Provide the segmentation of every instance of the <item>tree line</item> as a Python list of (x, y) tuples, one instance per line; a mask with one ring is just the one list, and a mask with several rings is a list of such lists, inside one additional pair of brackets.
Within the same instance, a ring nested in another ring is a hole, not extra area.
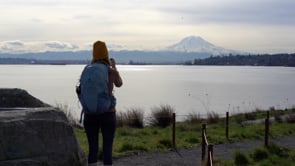
[(295, 67), (295, 53), (291, 54), (275, 54), (269, 55), (271, 54), (255, 55), (238, 55), (232, 56), (234, 55), (224, 56), (212, 56), (208, 58), (202, 59), (196, 59), (193, 61), (189, 62), (189, 61), (184, 64), (199, 65), (235, 65), (260, 66), (286, 66)]

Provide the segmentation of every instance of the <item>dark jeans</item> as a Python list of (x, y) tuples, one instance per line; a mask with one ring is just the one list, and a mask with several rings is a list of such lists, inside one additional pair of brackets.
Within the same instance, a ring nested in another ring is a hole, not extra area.
[(115, 112), (108, 112), (98, 115), (93, 115), (85, 114), (84, 117), (84, 126), (87, 136), (89, 146), (89, 150), (88, 163), (93, 163), (97, 162), (98, 158), (98, 153), (99, 145), (98, 140), (99, 130), (101, 129), (103, 140), (103, 163), (106, 165), (112, 165), (112, 150), (114, 137), (115, 133), (116, 123), (116, 116)]

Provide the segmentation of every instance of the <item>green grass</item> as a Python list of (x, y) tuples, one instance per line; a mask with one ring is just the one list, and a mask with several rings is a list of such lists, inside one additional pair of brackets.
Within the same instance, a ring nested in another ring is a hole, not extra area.
[[(116, 132), (113, 150), (114, 154), (114, 157), (119, 157), (127, 155), (136, 154), (143, 152), (164, 152), (173, 149), (172, 140), (172, 127), (170, 126), (164, 128), (158, 127), (147, 126), (143, 128), (120, 127), (116, 129)], [(176, 147), (180, 148), (181, 147), (186, 148), (199, 146), (201, 142), (201, 123), (197, 122), (176, 122)], [(262, 139), (264, 138), (264, 124), (248, 125), (243, 126), (236, 122), (237, 116), (243, 116), (241, 115), (237, 115), (230, 118), (229, 141), (234, 142), (245, 140)], [(224, 118), (220, 118), (216, 123), (207, 125), (206, 133), (209, 143), (214, 144), (220, 144), (228, 141), (225, 135), (225, 122)], [(295, 123), (290, 123), (282, 122), (280, 123), (272, 123), (270, 126), (270, 136), (273, 137), (289, 135), (295, 135)], [(84, 129), (74, 128), (75, 133), (78, 141), (87, 154), (88, 152), (88, 147), (86, 135)], [(265, 112), (256, 112), (259, 114), (254, 116), (265, 118)], [(282, 110), (282, 114), (294, 112), (294, 108), (292, 111), (288, 110)], [(293, 158), (295, 158), (295, 152), (293, 152)]]
[(289, 149), (281, 147), (275, 144), (269, 144), (271, 145), (267, 148), (266, 148), (262, 146), (255, 148), (251, 153), (247, 154), (237, 151), (234, 153), (233, 160), (226, 160), (216, 159), (215, 161), (215, 165), (224, 166), (251, 166), (267, 166), (274, 165), (291, 166), (295, 166), (295, 149)]
[(243, 166), (243, 165), (245, 166), (249, 164), (250, 162), (250, 160), (248, 156), (241, 152), (237, 151), (234, 153), (234, 161), (235, 165)]

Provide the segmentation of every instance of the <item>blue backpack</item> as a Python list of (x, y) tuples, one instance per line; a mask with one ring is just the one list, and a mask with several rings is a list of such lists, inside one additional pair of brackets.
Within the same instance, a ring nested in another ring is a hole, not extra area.
[(93, 64), (87, 65), (82, 72), (80, 80), (80, 84), (76, 89), (76, 93), (77, 91), (78, 98), (82, 106), (82, 110), (80, 122), (81, 122), (83, 113), (90, 114), (100, 114), (105, 112), (109, 110), (114, 104), (113, 98), (114, 98), (109, 91), (108, 84), (109, 78), (109, 69), (107, 65), (100, 63), (95, 63)]

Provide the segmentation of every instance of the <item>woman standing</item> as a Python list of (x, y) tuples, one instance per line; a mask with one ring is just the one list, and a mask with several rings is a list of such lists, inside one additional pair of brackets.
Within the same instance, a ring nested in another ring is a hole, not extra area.
[(108, 111), (101, 114), (96, 115), (92, 114), (84, 114), (84, 125), (87, 136), (89, 146), (88, 165), (91, 166), (96, 166), (98, 159), (99, 132), (101, 130), (103, 141), (103, 161), (104, 165), (112, 165), (112, 149), (116, 126), (116, 111), (115, 107), (116, 103), (116, 100), (112, 92), (114, 85), (117, 87), (121, 87), (123, 83), (119, 73), (116, 67), (115, 59), (109, 59), (108, 52), (107, 48), (104, 42), (100, 41), (96, 41), (93, 46), (93, 55), (91, 63), (103, 63), (109, 67), (108, 89), (110, 93), (112, 101), (111, 106)]

